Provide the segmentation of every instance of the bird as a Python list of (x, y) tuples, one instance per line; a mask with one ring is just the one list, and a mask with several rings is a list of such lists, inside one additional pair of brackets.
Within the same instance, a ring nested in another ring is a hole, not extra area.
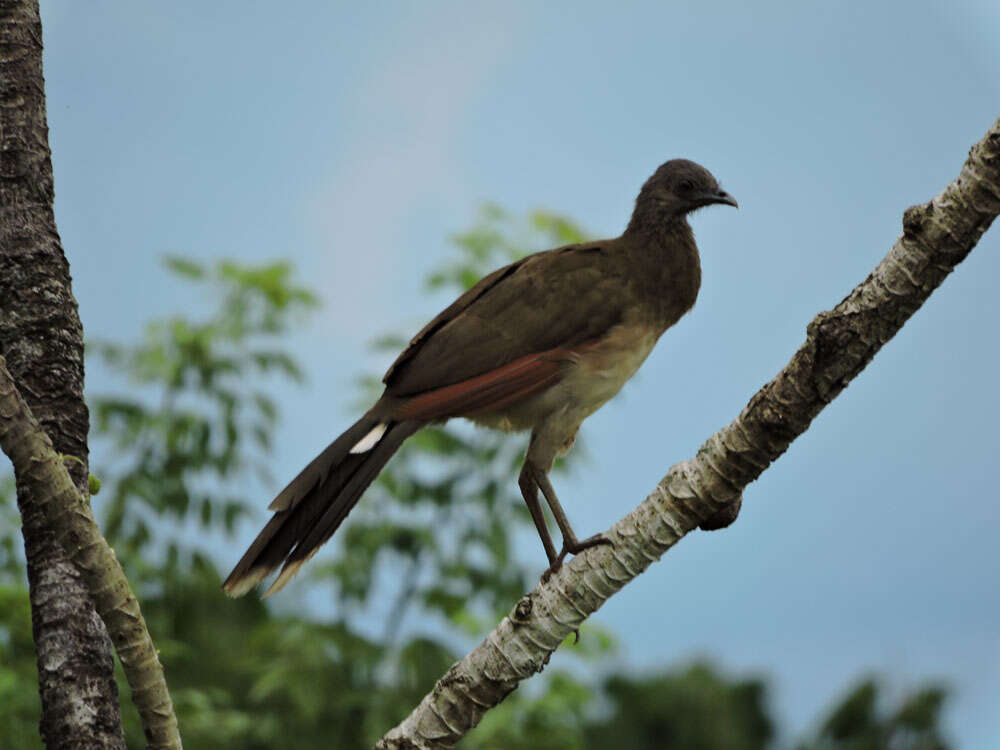
[[(610, 541), (599, 534), (581, 540), (575, 534), (548, 477), (555, 458), (570, 450), (582, 421), (614, 396), (641, 366), (662, 334), (694, 306), (701, 283), (700, 258), (687, 215), (712, 204), (739, 206), (707, 169), (685, 158), (663, 162), (641, 188), (625, 231), (618, 238), (569, 245), (532, 254), (486, 275), (427, 324), (407, 345), (383, 377), (385, 391), (370, 409), (317, 456), (278, 494), (268, 508), (275, 512), (222, 585), (228, 596), (242, 596), (280, 567), (280, 573), (263, 596), (278, 592), (333, 534), (402, 443), (425, 426), (460, 416), (486, 428), (531, 434), (518, 483), (550, 564), (546, 575), (559, 568), (566, 556)], [(541, 492), (563, 537), (557, 552), (539, 502)]]

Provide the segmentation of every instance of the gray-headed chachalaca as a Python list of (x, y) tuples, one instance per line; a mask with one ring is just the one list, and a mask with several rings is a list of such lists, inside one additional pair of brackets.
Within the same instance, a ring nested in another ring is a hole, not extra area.
[[(403, 441), (426, 425), (458, 416), (503, 431), (532, 431), (519, 483), (553, 570), (565, 556), (607, 541), (599, 535), (578, 541), (547, 477), (555, 457), (570, 449), (581, 422), (617, 393), (647, 357), (659, 337), (694, 305), (700, 284), (699, 255), (686, 214), (710, 204), (738, 205), (707, 170), (688, 160), (671, 160), (662, 165), (641, 188), (630, 223), (621, 237), (539, 252), (489, 274), (436, 317), (409, 344), (384, 376), (385, 392), (372, 408), (300, 472), (269, 506), (275, 513), (223, 584), (230, 596), (244, 594), (280, 565), (283, 569), (267, 593), (278, 591), (331, 536)], [(537, 496), (541, 490), (562, 533), (562, 549), (556, 552)]]

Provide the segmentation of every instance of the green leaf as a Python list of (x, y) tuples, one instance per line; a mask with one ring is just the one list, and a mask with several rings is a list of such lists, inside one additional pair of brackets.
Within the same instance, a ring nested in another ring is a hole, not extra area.
[(195, 280), (204, 278), (206, 274), (204, 267), (196, 261), (180, 256), (167, 256), (164, 260), (166, 267), (176, 275)]

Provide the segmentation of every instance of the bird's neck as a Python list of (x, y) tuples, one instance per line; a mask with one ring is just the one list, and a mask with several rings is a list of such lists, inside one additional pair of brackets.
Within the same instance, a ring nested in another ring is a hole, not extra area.
[(621, 237), (629, 255), (629, 266), (633, 273), (633, 282), (646, 307), (664, 329), (672, 325), (694, 305), (701, 283), (700, 257), (691, 228), (684, 216), (660, 222), (632, 222)]
[(650, 211), (642, 211), (637, 208), (623, 234), (623, 238), (628, 238), (635, 243), (658, 244), (662, 246), (671, 245), (680, 240), (694, 245), (693, 233), (685, 215), (675, 215)]

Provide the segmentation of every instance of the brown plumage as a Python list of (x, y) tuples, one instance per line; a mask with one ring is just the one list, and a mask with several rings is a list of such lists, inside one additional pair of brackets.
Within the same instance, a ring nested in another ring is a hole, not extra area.
[[(314, 459), (270, 504), (275, 513), (223, 585), (229, 595), (242, 595), (281, 565), (281, 574), (266, 593), (277, 592), (334, 532), (403, 441), (428, 423), (464, 416), (484, 426), (507, 431), (532, 431), (519, 483), (553, 570), (568, 555), (607, 541), (598, 535), (581, 541), (574, 534), (547, 477), (555, 457), (569, 449), (583, 420), (613, 396), (641, 365), (659, 337), (694, 305), (700, 284), (699, 254), (685, 215), (708, 204), (738, 205), (707, 170), (685, 159), (663, 164), (642, 187), (629, 226), (619, 238), (542, 251), (489, 274), (430, 322), (409, 344), (384, 376), (385, 392), (366, 414)], [(557, 553), (545, 523), (537, 494), (541, 489), (563, 536), (563, 548)]]

